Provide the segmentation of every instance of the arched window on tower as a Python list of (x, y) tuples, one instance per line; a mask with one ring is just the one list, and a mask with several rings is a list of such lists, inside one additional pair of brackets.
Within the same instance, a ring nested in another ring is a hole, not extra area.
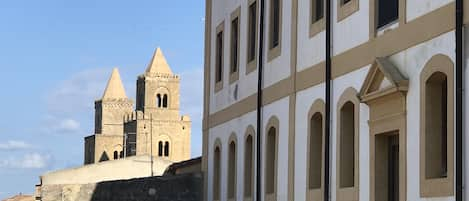
[(117, 160), (118, 158), (118, 152), (116, 151), (114, 151), (113, 156), (114, 160)]
[(157, 107), (160, 108), (161, 108), (162, 104), (161, 95), (159, 94), (157, 94)]
[(163, 156), (163, 142), (161, 141), (159, 141), (158, 146), (158, 155), (159, 157)]
[(167, 108), (168, 106), (168, 98), (167, 94), (164, 94), (163, 97), (163, 108)]
[(164, 156), (167, 157), (169, 156), (169, 150), (170, 146), (168, 141), (166, 141), (164, 147)]

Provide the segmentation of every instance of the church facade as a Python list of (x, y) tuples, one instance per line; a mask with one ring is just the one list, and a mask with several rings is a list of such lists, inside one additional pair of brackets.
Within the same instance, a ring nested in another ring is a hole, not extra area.
[[(458, 174), (456, 170), (468, 171), (461, 163), (469, 159), (467, 149), (457, 149), (457, 143), (469, 144), (468, 138), (455, 140), (465, 132), (457, 129), (467, 124), (468, 107), (462, 107), (467, 102), (467, 93), (462, 90), (469, 86), (467, 82), (458, 87), (457, 76), (469, 76), (467, 67), (461, 60), (468, 61), (468, 43), (460, 40), (456, 33), (462, 26), (456, 26), (456, 0), (244, 0), (240, 1), (220, 0), (206, 0), (204, 112), (203, 131), (203, 154), (202, 167), (205, 177), (205, 201), (294, 201), (426, 201), (431, 200), (448, 201), (459, 200), (461, 193), (467, 198), (469, 188), (461, 186), (469, 181), (468, 174)], [(469, 13), (468, 1), (464, 0), (464, 12)], [(467, 13), (462, 24), (467, 27), (469, 20)], [(457, 104), (458, 97), (465, 101)]]
[(106, 87), (103, 97), (95, 102), (95, 134), (85, 137), (85, 153), (84, 164), (91, 164), (111, 160), (116, 160), (133, 156), (150, 156), (176, 162), (190, 159), (191, 120), (189, 116), (179, 114), (180, 93), (179, 89), (180, 79), (178, 75), (174, 75), (159, 47), (155, 52), (145, 72), (137, 78), (137, 92), (135, 110), (133, 101), (127, 97), (118, 70), (114, 69)]

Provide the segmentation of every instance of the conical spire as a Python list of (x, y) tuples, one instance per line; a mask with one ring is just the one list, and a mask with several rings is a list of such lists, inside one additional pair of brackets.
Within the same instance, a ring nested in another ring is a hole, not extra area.
[(158, 47), (155, 52), (151, 60), (149, 65), (146, 70), (147, 73), (151, 73), (168, 74), (173, 74), (160, 48)]
[(125, 99), (127, 98), (124, 87), (121, 80), (119, 72), (117, 68), (114, 68), (112, 72), (111, 76), (108, 82), (103, 96), (102, 99)]

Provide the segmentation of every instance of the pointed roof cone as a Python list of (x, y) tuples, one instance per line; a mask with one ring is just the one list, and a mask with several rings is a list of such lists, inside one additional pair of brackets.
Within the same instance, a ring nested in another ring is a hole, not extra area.
[(147, 73), (151, 73), (168, 74), (173, 74), (173, 73), (166, 60), (160, 48), (158, 47), (155, 52), (146, 70)]
[(117, 68), (114, 68), (112, 72), (111, 76), (108, 82), (103, 96), (102, 99), (125, 99), (127, 98), (124, 87), (122, 83), (121, 78), (119, 72)]

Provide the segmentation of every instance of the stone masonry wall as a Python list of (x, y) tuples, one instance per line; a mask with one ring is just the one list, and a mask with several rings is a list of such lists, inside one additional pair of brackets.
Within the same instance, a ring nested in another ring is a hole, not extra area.
[(42, 186), (41, 195), (43, 201), (54, 201), (58, 200), (69, 201), (197, 201), (201, 200), (203, 183), (201, 173), (195, 174), (188, 174), (172, 176), (158, 177), (151, 177), (138, 179), (111, 181), (94, 184), (73, 185), (52, 185)]

